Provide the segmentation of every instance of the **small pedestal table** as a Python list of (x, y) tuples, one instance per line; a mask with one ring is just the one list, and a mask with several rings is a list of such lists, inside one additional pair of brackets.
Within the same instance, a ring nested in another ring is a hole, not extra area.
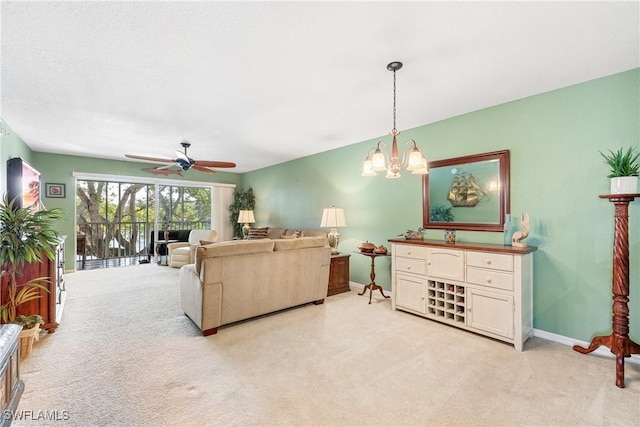
[(384, 295), (383, 288), (375, 283), (375, 257), (381, 257), (390, 256), (390, 253), (380, 253), (357, 251), (353, 251), (356, 253), (361, 255), (370, 257), (371, 259), (370, 283), (364, 287), (363, 291), (357, 295), (362, 295), (366, 293), (368, 288), (370, 292), (369, 299), (369, 304), (371, 304), (372, 294), (374, 290), (379, 290), (384, 298), (390, 298), (390, 296)]

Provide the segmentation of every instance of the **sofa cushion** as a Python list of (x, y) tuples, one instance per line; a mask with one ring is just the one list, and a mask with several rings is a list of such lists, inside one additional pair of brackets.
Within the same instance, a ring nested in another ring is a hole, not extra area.
[(260, 239), (255, 241), (247, 240), (239, 240), (222, 242), (203, 246), (199, 246), (196, 250), (195, 262), (196, 266), (196, 270), (199, 274), (200, 272), (202, 261), (207, 258), (232, 256), (258, 253), (263, 252), (272, 252), (274, 249), (274, 241), (269, 239)]
[(316, 247), (322, 247), (326, 245), (326, 239), (321, 237), (300, 237), (302, 238), (290, 239), (274, 240), (274, 251), (284, 251)]
[(268, 230), (267, 226), (262, 228), (250, 228), (247, 239), (250, 240), (262, 239), (266, 239), (267, 237)]
[(272, 239), (279, 239), (281, 235), (286, 235), (288, 231), (286, 228), (276, 227), (268, 227), (267, 238)]

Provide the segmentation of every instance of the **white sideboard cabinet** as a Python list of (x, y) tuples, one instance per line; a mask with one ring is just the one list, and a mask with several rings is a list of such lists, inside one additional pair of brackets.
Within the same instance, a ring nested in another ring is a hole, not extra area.
[(452, 244), (431, 240), (393, 240), (388, 240), (392, 245), (392, 308), (412, 313), (513, 344), (516, 350), (522, 351), (524, 343), (532, 332), (532, 283), (534, 246), (518, 247), (490, 244), (460, 243)]

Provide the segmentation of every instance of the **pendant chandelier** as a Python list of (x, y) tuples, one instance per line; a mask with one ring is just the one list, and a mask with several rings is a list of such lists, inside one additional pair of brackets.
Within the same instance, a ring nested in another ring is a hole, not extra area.
[(413, 174), (428, 174), (427, 161), (421, 149), (413, 139), (408, 140), (404, 147), (402, 158), (400, 160), (397, 139), (399, 133), (396, 128), (396, 71), (402, 68), (403, 64), (397, 61), (387, 64), (387, 69), (393, 72), (393, 128), (391, 132), (392, 138), (391, 156), (383, 154), (380, 146), (387, 147), (383, 141), (379, 141), (376, 147), (370, 149), (363, 165), (362, 176), (376, 176), (378, 171), (386, 171), (385, 178), (395, 179), (401, 177), (400, 172), (401, 168), (405, 168)]

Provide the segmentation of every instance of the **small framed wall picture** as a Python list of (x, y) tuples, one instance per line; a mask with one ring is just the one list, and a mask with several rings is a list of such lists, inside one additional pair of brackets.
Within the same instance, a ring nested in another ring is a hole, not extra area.
[(65, 184), (59, 183), (45, 183), (45, 197), (50, 198), (66, 198), (66, 191)]

